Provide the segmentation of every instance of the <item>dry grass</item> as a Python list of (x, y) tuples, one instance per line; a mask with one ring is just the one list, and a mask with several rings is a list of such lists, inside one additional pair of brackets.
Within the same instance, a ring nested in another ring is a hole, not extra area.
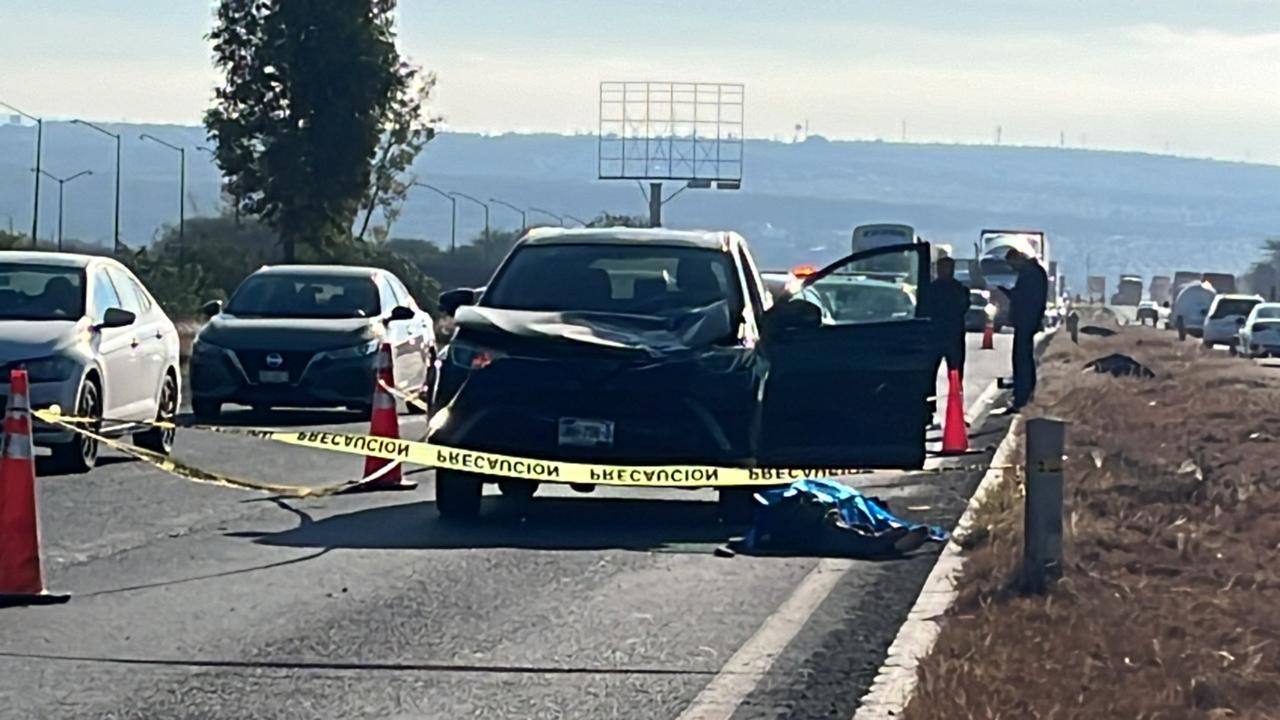
[[(1052, 414), (1068, 420), (1066, 578), (1046, 597), (1022, 597), (1009, 589), (1021, 548), (1021, 509), (1015, 489), (1005, 492), (1002, 506), (983, 513), (990, 531), (970, 557), (960, 595), (932, 656), (922, 663), (919, 686), (906, 718), (1173, 718), (1280, 717), (1280, 442), (1280, 374), (1179, 342), (1168, 332), (1129, 327), (1113, 338), (1082, 337), (1079, 347), (1060, 334), (1043, 360), (1041, 393), (1031, 414)], [(1120, 379), (1080, 371), (1084, 362), (1114, 352), (1128, 353), (1157, 372), (1156, 380)]]

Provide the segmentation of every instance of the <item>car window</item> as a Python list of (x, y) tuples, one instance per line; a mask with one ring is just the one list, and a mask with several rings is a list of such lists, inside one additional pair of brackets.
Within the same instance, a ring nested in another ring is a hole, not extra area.
[(916, 314), (919, 252), (910, 248), (903, 249), (846, 262), (806, 283), (821, 296), (826, 309), (836, 324), (849, 324), (894, 321), (914, 318)]
[(400, 303), (399, 299), (385, 276), (379, 274), (376, 278), (376, 283), (380, 302), (381, 310), (380, 314), (384, 316)]
[(389, 275), (384, 276), (393, 297), (395, 305), (409, 307), (413, 306), (411, 295), (395, 275)]
[(1220, 319), (1232, 316), (1247, 316), (1259, 301), (1247, 299), (1229, 299), (1223, 298), (1216, 303), (1211, 315), (1211, 319)]
[(328, 276), (311, 274), (260, 273), (251, 276), (242, 283), (228, 302), (226, 312), (245, 317), (306, 318), (342, 318), (375, 317), (381, 315), (380, 290), (371, 276), (341, 275)]
[(85, 287), (84, 272), (81, 268), (21, 263), (0, 263), (0, 319), (15, 320), (77, 320), (85, 315)]
[(1256, 319), (1280, 319), (1280, 306), (1268, 306), (1264, 307), (1261, 307), (1256, 310)]
[(95, 323), (103, 322), (106, 310), (113, 308), (122, 308), (122, 301), (109, 276), (101, 267), (95, 270), (92, 286), (93, 300), (93, 311), (92, 318)]
[(150, 305), (145, 295), (133, 280), (125, 273), (118, 268), (108, 267), (106, 271), (112, 281), (120, 300), (122, 308), (138, 315), (144, 314)]
[(762, 279), (751, 255), (745, 245), (739, 245), (738, 249), (740, 260), (747, 275), (746, 282), (748, 291), (757, 314), (763, 313), (770, 304), (771, 297), (761, 285)]
[(492, 307), (536, 311), (590, 311), (664, 316), (685, 313), (722, 301), (728, 303), (734, 322), (740, 320), (744, 300), (731, 257), (719, 250), (691, 247), (601, 244), (597, 245), (528, 245), (515, 251), (484, 293), (482, 304)]

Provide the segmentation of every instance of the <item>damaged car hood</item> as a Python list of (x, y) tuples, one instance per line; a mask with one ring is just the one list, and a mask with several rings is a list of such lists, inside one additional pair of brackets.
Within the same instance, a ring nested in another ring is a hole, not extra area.
[(639, 352), (654, 358), (705, 348), (721, 342), (735, 333), (727, 303), (722, 301), (673, 316), (638, 315), (594, 312), (550, 312), (515, 310), (475, 306), (459, 308), (455, 317), (457, 326), (463, 330), (489, 334), (498, 333), (530, 339), (537, 339), (592, 346), (599, 349)]

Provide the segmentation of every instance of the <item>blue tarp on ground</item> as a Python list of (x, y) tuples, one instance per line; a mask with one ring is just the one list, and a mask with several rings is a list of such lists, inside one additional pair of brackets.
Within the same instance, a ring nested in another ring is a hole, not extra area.
[(883, 502), (832, 480), (800, 480), (787, 487), (760, 492), (756, 496), (758, 503), (754, 525), (737, 549), (752, 551), (792, 552), (827, 556), (874, 557), (899, 554), (912, 551), (929, 542), (946, 542), (948, 535), (944, 528), (913, 523), (899, 518), (890, 513)]

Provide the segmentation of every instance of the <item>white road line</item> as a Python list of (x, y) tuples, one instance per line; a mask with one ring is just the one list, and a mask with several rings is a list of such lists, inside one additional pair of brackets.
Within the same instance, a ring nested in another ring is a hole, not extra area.
[[(825, 559), (819, 561), (801, 581), (791, 595), (767, 618), (753, 636), (735, 652), (717, 674), (680, 715), (676, 720), (728, 720), (771, 668), (773, 663), (805, 625), (807, 621), (854, 564), (851, 560)], [(997, 383), (993, 381), (970, 408), (985, 418), (991, 402), (998, 393)], [(940, 463), (938, 458), (929, 458), (925, 469), (937, 468)]]
[(730, 659), (680, 716), (677, 720), (728, 720), (770, 669), (774, 661), (792, 640), (853, 564), (850, 560), (823, 559), (818, 562), (799, 584), (792, 594), (763, 624), (757, 631)]

